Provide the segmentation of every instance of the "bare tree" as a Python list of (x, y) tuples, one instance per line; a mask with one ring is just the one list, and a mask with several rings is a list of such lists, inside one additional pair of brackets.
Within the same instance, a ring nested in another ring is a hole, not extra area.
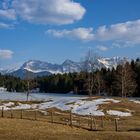
[(27, 80), (26, 78), (27, 82), (27, 100), (28, 102), (29, 94), (30, 84), (29, 79), (30, 75), (29, 77), (29, 72), (27, 70)]
[(29, 98), (30, 90), (31, 81), (33, 78), (32, 73), (31, 72), (27, 70), (26, 74), (27, 86), (27, 102)]
[(124, 61), (122, 65), (118, 66), (116, 75), (115, 86), (116, 90), (119, 91), (120, 95), (123, 97), (131, 96), (135, 91), (136, 89), (136, 83), (134, 77), (134, 73), (129, 63), (125, 61)]
[(93, 50), (89, 50), (86, 55), (85, 58), (83, 65), (83, 71), (87, 72), (88, 76), (87, 74), (87, 86), (89, 95), (90, 97), (93, 93), (94, 81), (95, 80), (94, 76), (95, 68), (95, 64), (97, 64), (97, 60), (98, 56)]

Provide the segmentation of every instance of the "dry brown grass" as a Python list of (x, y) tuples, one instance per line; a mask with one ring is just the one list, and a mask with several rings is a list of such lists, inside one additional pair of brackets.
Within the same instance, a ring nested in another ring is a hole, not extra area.
[(138, 132), (120, 132), (109, 131), (107, 132), (101, 131), (95, 132), (97, 131), (89, 131), (82, 129), (72, 127), (74, 128), (72, 128), (69, 126), (57, 124), (52, 124), (47, 122), (41, 121), (22, 120), (18, 119), (11, 119), (1, 118), (0, 121), (0, 139), (3, 140), (67, 140), (110, 140), (108, 139), (113, 140), (139, 140), (140, 138), (140, 133)]
[(128, 112), (131, 111), (133, 119), (135, 117), (140, 117), (140, 104), (132, 103), (134, 102), (127, 100), (129, 99), (121, 99), (121, 102), (117, 103), (105, 104), (99, 106), (99, 109), (103, 109), (105, 114), (107, 110), (116, 110), (124, 112)]

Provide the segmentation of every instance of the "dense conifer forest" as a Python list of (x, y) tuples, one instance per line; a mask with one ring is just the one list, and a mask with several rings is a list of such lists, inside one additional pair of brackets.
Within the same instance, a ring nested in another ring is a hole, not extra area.
[(140, 97), (140, 60), (139, 58), (135, 60), (132, 60), (129, 64), (127, 61), (124, 65), (120, 65), (115, 69), (113, 68), (112, 70), (108, 69), (103, 69), (103, 68), (99, 70), (88, 72), (73, 73), (63, 74), (58, 74), (49, 76), (39, 77), (32, 79), (22, 79), (11, 76), (6, 75), (0, 75), (0, 86), (3, 87), (7, 88), (8, 91), (13, 92), (26, 92), (28, 88), (27, 80), (29, 81), (30, 85), (30, 90), (37, 88), (39, 88), (40, 92), (47, 93), (65, 93), (72, 92), (76, 94), (98, 95), (115, 96), (128, 97), (137, 96), (135, 97)]

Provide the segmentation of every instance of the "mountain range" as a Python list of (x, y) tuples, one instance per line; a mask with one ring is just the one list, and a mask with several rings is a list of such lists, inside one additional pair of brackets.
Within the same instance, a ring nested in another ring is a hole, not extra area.
[[(2, 69), (1, 74), (6, 75), (4, 74), (11, 75), (22, 78), (32, 78), (38, 76), (46, 76), (54, 74), (61, 74), (68, 73), (79, 72), (83, 70), (85, 70), (85, 61), (79, 62), (75, 62), (70, 60), (66, 60), (61, 64), (54, 64), (37, 60), (30, 60), (26, 62), (23, 65), (18, 68), (12, 69), (3, 70)], [(122, 64), (124, 60), (124, 58), (117, 57), (109, 58), (103, 58), (99, 57), (101, 58), (96, 58), (94, 64), (93, 69), (98, 69), (102, 68), (111, 69), (114, 67), (115, 68), (118, 66), (116, 65)], [(89, 60), (88, 65), (86, 65), (86, 67), (89, 71), (89, 68), (91, 65)]]

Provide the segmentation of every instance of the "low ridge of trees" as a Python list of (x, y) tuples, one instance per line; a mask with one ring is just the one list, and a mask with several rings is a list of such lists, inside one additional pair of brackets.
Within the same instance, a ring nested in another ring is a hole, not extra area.
[(25, 81), (20, 79), (21, 78), (17, 78), (12, 76), (5, 75), (7, 76), (1, 75), (0, 76), (0, 87), (4, 87), (7, 88), (8, 91), (12, 92), (16, 91), (19, 92), (23, 92), (27, 90), (27, 88), (25, 84)]
[[(88, 72), (89, 71), (83, 71), (79, 73), (58, 74), (49, 76), (39, 77), (38, 77), (34, 79), (30, 79), (30, 89), (39, 88), (40, 92), (49, 93), (67, 93), (72, 91), (77, 94), (97, 95), (101, 95), (105, 93), (109, 96), (119, 96), (123, 97), (134, 96), (140, 97), (140, 59), (136, 59), (138, 60), (132, 60), (130, 64), (127, 62), (122, 65), (117, 66), (116, 70), (113, 68), (112, 70), (108, 69), (104, 69), (104, 68)], [(26, 92), (28, 88), (27, 79), (24, 79), (16, 78), (12, 76), (8, 76), (0, 75), (0, 86), (8, 89), (8, 91)]]

